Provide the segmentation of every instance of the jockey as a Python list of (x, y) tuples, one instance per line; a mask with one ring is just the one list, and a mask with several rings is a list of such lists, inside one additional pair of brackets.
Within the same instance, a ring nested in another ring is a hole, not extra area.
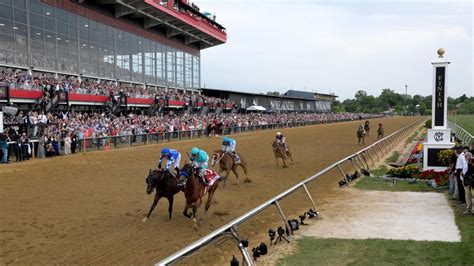
[(200, 177), (206, 185), (208, 185), (207, 181), (205, 177), (205, 171), (208, 167), (208, 163), (209, 157), (207, 153), (203, 150), (198, 149), (200, 148), (194, 147), (191, 151), (191, 160)]
[(288, 146), (286, 142), (286, 139), (281, 132), (277, 132), (275, 142), (279, 145), (283, 145), (285, 148), (286, 152), (288, 152)]
[(235, 154), (236, 142), (234, 139), (232, 139), (224, 136), (221, 148), (223, 152), (227, 153), (233, 157), (234, 161), (236, 161), (236, 162), (240, 159), (236, 153)]
[(165, 171), (169, 171), (172, 166), (176, 171), (178, 178), (179, 176), (179, 166), (181, 158), (181, 154), (176, 150), (167, 148), (163, 148), (161, 152), (161, 154), (158, 165), (159, 170), (162, 166), (163, 158), (167, 160), (166, 164)]

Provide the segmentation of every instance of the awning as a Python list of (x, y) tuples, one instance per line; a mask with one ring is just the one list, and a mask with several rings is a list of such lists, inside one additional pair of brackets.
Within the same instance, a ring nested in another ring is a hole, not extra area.
[(246, 111), (266, 111), (266, 108), (265, 108), (261, 106), (253, 105), (255, 106), (251, 106), (246, 109)]

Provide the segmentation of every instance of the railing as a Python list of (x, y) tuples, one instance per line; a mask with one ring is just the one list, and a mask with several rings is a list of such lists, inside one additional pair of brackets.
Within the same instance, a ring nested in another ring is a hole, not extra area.
[(448, 121), (448, 127), (452, 129), (454, 132), (457, 138), (460, 139), (463, 146), (467, 146), (472, 147), (473, 144), (474, 146), (474, 136), (472, 135), (467, 131), (466, 130), (455, 123), (450, 121)]
[(157, 263), (156, 265), (168, 265), (173, 263), (196, 252), (204, 246), (210, 243), (218, 238), (227, 236), (231, 238), (238, 246), (243, 256), (243, 263), (249, 265), (255, 265), (247, 249), (240, 242), (237, 231), (237, 226), (242, 223), (250, 219), (259, 213), (273, 205), (276, 207), (284, 224), (286, 225), (289, 235), (293, 234), (292, 230), (280, 205), (279, 201), (301, 188), (303, 188), (314, 210), (316, 210), (316, 205), (306, 185), (316, 179), (334, 169), (337, 168), (345, 179), (346, 174), (341, 166), (344, 163), (349, 161), (354, 169), (358, 171), (362, 169), (369, 169), (369, 165), (367, 159), (368, 156), (374, 166), (375, 162), (375, 155), (379, 159), (389, 152), (409, 134), (426, 119), (421, 119), (401, 129), (357, 152), (348, 156), (341, 160), (329, 166), (312, 176), (302, 181), (285, 191), (232, 221), (211, 233), (203, 237), (192, 244)]

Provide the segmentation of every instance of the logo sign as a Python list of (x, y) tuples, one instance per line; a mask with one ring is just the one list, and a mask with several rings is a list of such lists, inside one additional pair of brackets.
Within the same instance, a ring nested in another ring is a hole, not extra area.
[(442, 132), (436, 132), (434, 135), (434, 139), (437, 143), (438, 142), (445, 140), (443, 139), (444, 133)]
[(446, 67), (436, 67), (436, 72), (435, 70), (436, 78), (435, 88), (434, 103), (434, 126), (445, 126), (444, 124), (444, 120), (445, 112), (444, 114), (445, 104), (445, 77)]

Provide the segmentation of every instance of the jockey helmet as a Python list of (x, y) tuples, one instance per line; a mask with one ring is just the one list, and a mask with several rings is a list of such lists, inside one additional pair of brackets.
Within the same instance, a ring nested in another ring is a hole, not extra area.
[(163, 148), (161, 152), (162, 155), (167, 155), (169, 153), (169, 149), (167, 148)]
[(283, 134), (281, 132), (277, 132), (276, 134), (277, 136), (281, 136)]
[(192, 147), (191, 154), (192, 155), (197, 155), (199, 152), (199, 148), (195, 147), (193, 149)]
[(229, 138), (228, 137), (224, 137), (223, 140), (225, 142), (229, 142)]

